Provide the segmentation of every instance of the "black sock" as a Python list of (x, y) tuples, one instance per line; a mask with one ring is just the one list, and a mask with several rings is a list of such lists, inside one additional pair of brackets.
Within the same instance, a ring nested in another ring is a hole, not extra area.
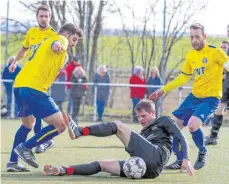
[(223, 121), (223, 115), (215, 115), (214, 118), (214, 122), (211, 129), (211, 136), (212, 138), (216, 138), (218, 135), (218, 133)]
[(69, 175), (91, 175), (96, 174), (100, 172), (101, 172), (101, 167), (99, 163), (100, 162), (95, 161), (97, 162), (93, 162), (88, 164), (83, 164), (79, 165), (71, 166), (67, 168), (66, 169), (66, 173)]
[(99, 137), (103, 137), (112, 135), (117, 133), (117, 126), (114, 122), (110, 122), (108, 123), (102, 123), (94, 125), (89, 126), (82, 128), (82, 134), (83, 136), (90, 135), (91, 135)]

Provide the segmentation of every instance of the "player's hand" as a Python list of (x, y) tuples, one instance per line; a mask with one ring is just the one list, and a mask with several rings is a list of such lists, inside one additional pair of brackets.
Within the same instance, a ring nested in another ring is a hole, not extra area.
[(159, 89), (157, 90), (150, 95), (149, 98), (151, 100), (155, 101), (165, 94), (165, 92), (161, 89)]
[(14, 72), (17, 66), (17, 64), (13, 62), (9, 67), (8, 69), (12, 74)]
[(52, 49), (53, 51), (58, 54), (62, 51), (62, 47), (60, 42), (57, 41), (53, 44)]
[(188, 159), (184, 159), (182, 163), (181, 170), (181, 172), (186, 171), (187, 171), (190, 176), (193, 176), (194, 174), (194, 169), (191, 164), (191, 163)]

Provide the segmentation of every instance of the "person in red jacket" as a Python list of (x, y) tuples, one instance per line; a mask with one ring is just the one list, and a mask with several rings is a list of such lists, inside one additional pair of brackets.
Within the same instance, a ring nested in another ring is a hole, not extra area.
[[(82, 65), (80, 61), (80, 57), (76, 56), (78, 57), (73, 57), (73, 58), (70, 62), (66, 67), (65, 69), (66, 71), (66, 82), (70, 82), (72, 75), (73, 72), (76, 67), (82, 67)], [(67, 93), (68, 103), (67, 111), (71, 116), (72, 114), (72, 100), (70, 95), (71, 85), (72, 84), (66, 84), (66, 89)]]
[[(138, 120), (135, 111), (134, 112), (135, 107), (141, 99), (144, 99), (146, 94), (146, 87), (130, 87), (130, 95), (132, 100), (133, 106), (132, 112), (133, 120), (134, 122), (138, 122)], [(134, 69), (134, 74), (130, 77), (129, 82), (129, 84), (144, 85), (146, 85), (146, 79), (143, 74), (144, 72), (144, 70), (142, 66), (136, 66)]]

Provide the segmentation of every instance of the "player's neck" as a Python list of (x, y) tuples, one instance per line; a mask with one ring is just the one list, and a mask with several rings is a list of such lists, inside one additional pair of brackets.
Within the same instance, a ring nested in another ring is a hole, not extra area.
[(49, 29), (50, 26), (48, 26), (44, 28), (43, 28), (39, 26), (39, 29), (42, 31)]

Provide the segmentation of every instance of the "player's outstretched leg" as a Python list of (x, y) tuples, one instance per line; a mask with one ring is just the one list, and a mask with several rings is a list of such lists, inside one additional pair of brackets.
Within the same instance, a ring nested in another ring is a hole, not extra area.
[(118, 128), (115, 122), (101, 123), (94, 125), (84, 127), (80, 127), (79, 128), (78, 123), (74, 122), (68, 114), (63, 113), (66, 125), (68, 126), (68, 130), (69, 136), (72, 140), (80, 137), (81, 136), (86, 136), (90, 135), (100, 137), (104, 137), (113, 135), (117, 133)]
[(96, 162), (93, 162), (86, 164), (75, 165), (67, 167), (63, 167), (47, 165), (44, 166), (44, 173), (45, 175), (54, 176), (73, 175), (91, 175), (96, 174), (100, 172), (101, 172), (101, 166), (99, 162), (98, 161), (94, 161)]
[(75, 118), (77, 121), (74, 121), (68, 113), (64, 112), (62, 112), (65, 124), (66, 124), (68, 128), (68, 132), (71, 139), (73, 140), (81, 136), (80, 129), (81, 129), (78, 125), (78, 123), (77, 117)]
[(47, 165), (45, 165), (44, 168), (44, 173), (45, 175), (56, 176), (62, 176), (66, 174), (66, 168), (62, 167)]

